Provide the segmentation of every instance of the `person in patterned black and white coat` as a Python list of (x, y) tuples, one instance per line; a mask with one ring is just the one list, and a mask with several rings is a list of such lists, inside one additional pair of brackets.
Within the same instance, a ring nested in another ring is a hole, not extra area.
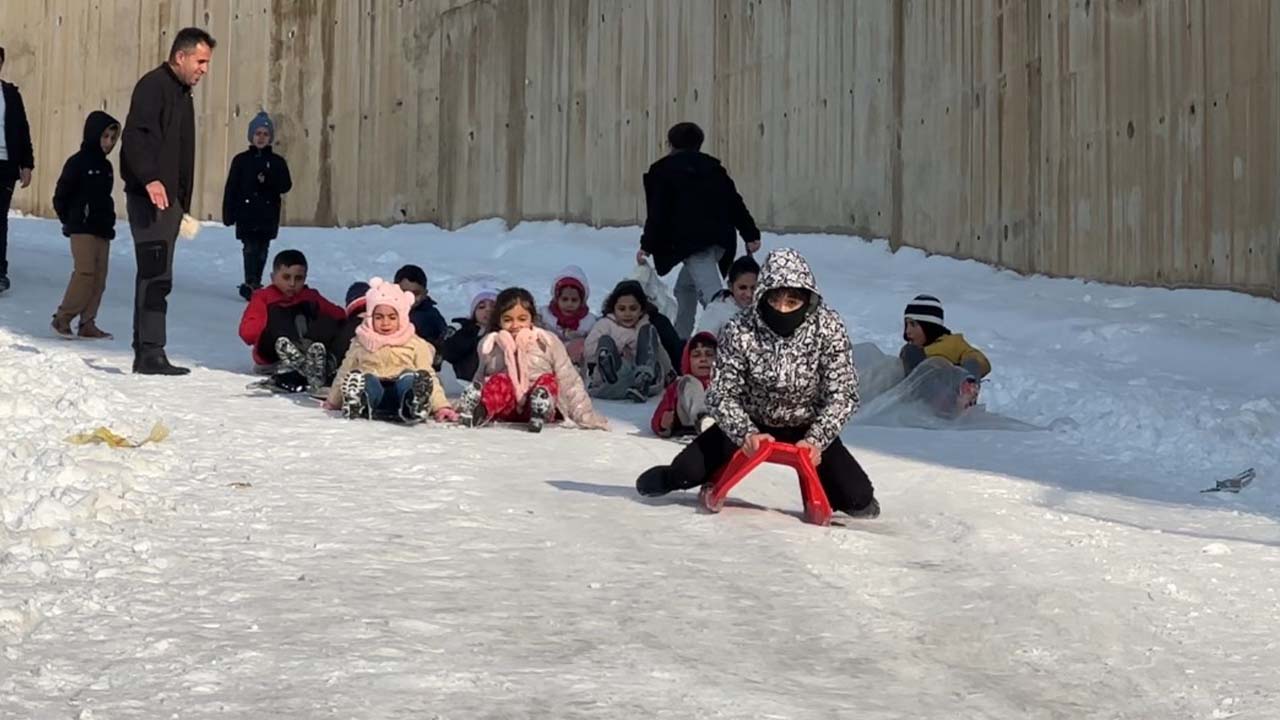
[(750, 454), (756, 452), (764, 439), (792, 443), (809, 450), (832, 508), (855, 517), (877, 517), (880, 510), (870, 479), (840, 440), (839, 433), (858, 406), (857, 378), (848, 331), (839, 314), (823, 302), (808, 262), (793, 249), (771, 251), (760, 272), (754, 305), (723, 326), (712, 384), (707, 397), (708, 411), (715, 423), (701, 434), (668, 465), (650, 468), (635, 483), (640, 494), (654, 496), (705, 484), (722, 468), (739, 448)]

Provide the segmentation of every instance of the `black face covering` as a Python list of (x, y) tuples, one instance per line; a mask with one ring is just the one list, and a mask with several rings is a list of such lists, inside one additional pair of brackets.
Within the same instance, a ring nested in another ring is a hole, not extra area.
[(808, 317), (813, 306), (812, 297), (803, 306), (793, 311), (784, 313), (776, 309), (762, 298), (758, 305), (761, 318), (765, 325), (781, 337), (791, 337)]

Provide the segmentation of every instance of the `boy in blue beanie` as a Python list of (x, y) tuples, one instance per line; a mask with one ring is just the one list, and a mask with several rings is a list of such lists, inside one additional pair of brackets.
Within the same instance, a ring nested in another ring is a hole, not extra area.
[(223, 204), (223, 221), (226, 226), (236, 226), (236, 236), (243, 244), (244, 282), (239, 288), (240, 294), (247, 302), (254, 290), (262, 288), (262, 276), (267, 260), (271, 241), (276, 238), (279, 229), (281, 196), (289, 192), (292, 186), (291, 176), (285, 158), (273, 152), (274, 125), (267, 112), (261, 111), (250, 121), (248, 129), (249, 148), (233, 158), (225, 185)]

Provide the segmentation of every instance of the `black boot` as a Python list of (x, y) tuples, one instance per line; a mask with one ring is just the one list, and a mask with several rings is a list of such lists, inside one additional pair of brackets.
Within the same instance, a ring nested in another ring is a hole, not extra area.
[(639, 494), (646, 497), (655, 497), (664, 495), (672, 491), (667, 479), (668, 466), (656, 466), (647, 470), (639, 476), (636, 482), (636, 489)]
[(853, 509), (846, 511), (846, 514), (852, 518), (861, 519), (873, 519), (879, 517), (881, 510), (878, 500), (873, 498), (867, 505), (861, 508)]
[(147, 350), (136, 354), (132, 370), (133, 374), (148, 375), (156, 375), (177, 376), (189, 374), (191, 369), (172, 365), (163, 350)]

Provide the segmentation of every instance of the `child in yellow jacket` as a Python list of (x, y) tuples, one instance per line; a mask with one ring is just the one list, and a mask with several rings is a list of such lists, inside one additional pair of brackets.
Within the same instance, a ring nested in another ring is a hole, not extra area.
[(340, 407), (347, 418), (397, 418), (404, 422), (418, 422), (429, 414), (441, 421), (456, 421), (457, 415), (449, 404), (433, 368), (434, 348), (417, 335), (409, 316), (414, 300), (413, 294), (379, 278), (373, 278), (365, 298), (367, 313), (348, 349), (330, 392), (326, 405), (330, 408)]
[(912, 299), (905, 309), (903, 338), (905, 343), (899, 355), (906, 375), (910, 375), (919, 365), (932, 358), (940, 358), (967, 371), (971, 377), (961, 390), (963, 405), (969, 406), (976, 402), (980, 380), (991, 372), (991, 364), (985, 355), (967, 342), (962, 334), (953, 333), (944, 325), (944, 312), (940, 299), (931, 295), (921, 294)]

